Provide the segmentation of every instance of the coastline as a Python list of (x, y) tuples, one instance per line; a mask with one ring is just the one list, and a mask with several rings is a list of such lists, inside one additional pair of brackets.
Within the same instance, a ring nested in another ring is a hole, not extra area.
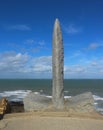
[[(12, 101), (17, 102), (24, 100), (22, 99), (31, 92), (39, 93), (51, 98), (51, 79), (18, 79), (0, 79), (0, 98), (4, 97), (7, 98), (8, 101)], [(88, 91), (92, 92), (93, 96), (95, 101), (94, 106), (97, 111), (103, 114), (103, 83), (103, 79), (64, 79), (64, 94), (65, 98), (71, 98), (69, 97), (74, 96)], [(99, 86), (98, 84), (99, 82)]]

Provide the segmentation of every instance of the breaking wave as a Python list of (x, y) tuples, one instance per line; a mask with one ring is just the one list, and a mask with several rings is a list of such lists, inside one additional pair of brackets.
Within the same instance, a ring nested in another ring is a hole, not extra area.
[[(33, 91), (30, 90), (17, 90), (13, 91), (6, 91), (0, 92), (0, 98), (5, 97), (10, 101), (22, 101), (24, 97), (25, 97), (31, 92)], [(95, 101), (94, 104), (96, 110), (102, 114), (103, 114), (103, 97), (101, 97), (97, 95), (93, 95), (94, 101)], [(40, 92), (33, 92), (36, 94), (40, 93), (44, 95), (49, 98), (53, 98), (52, 97), (51, 95), (45, 95), (43, 92), (43, 90), (38, 91)], [(66, 98), (71, 98), (71, 96), (66, 96), (63, 98), (68, 99)], [(67, 94), (68, 92), (67, 91), (63, 92)]]

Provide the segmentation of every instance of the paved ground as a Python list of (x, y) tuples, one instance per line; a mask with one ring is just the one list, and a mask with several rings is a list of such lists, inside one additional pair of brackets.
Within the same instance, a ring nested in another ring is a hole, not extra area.
[(103, 120), (101, 119), (94, 119), (82, 118), (66, 117), (45, 117), (35, 116), (37, 117), (31, 116), (26, 116), (24, 117), (13, 118), (5, 119), (0, 121), (0, 130), (103, 130)]

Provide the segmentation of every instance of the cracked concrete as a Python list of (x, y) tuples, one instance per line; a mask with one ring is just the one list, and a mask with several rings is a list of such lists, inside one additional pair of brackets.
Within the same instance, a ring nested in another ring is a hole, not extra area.
[(61, 116), (62, 112), (59, 113), (60, 115), (60, 117), (54, 116), (58, 114), (58, 113), (58, 112), (54, 114), (51, 113), (51, 115), (47, 117), (45, 116), (36, 115), (34, 116), (33, 114), (28, 116), (23, 116), (13, 117), (6, 119), (1, 120), (0, 123), (0, 130), (102, 130), (103, 128), (103, 118), (99, 116), (99, 118), (97, 115), (98, 118), (95, 117), (95, 118), (86, 117), (86, 118), (78, 116), (79, 117), (63, 117)]
[(0, 130), (4, 130), (7, 126), (9, 122), (10, 121), (2, 120), (0, 122)]

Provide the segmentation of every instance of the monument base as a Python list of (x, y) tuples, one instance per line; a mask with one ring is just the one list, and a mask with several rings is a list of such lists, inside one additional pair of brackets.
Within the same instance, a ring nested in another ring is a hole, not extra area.
[(72, 97), (67, 99), (64, 99), (64, 108), (62, 109), (58, 109), (54, 107), (52, 103), (52, 99), (45, 96), (46, 95), (41, 95), (40, 93), (34, 94), (36, 93), (31, 93), (26, 96), (23, 101), (24, 103), (24, 107), (25, 111), (67, 111), (71, 113), (71, 112), (80, 113), (86, 113), (94, 111), (94, 100), (91, 92), (86, 92), (88, 93), (85, 93), (75, 96)]
[(66, 105), (66, 109), (72, 112), (72, 111), (75, 112), (83, 113), (86, 112), (90, 112), (94, 111), (94, 99), (91, 92), (87, 92), (76, 96), (70, 97), (72, 98), (67, 99), (66, 103), (65, 107)]

